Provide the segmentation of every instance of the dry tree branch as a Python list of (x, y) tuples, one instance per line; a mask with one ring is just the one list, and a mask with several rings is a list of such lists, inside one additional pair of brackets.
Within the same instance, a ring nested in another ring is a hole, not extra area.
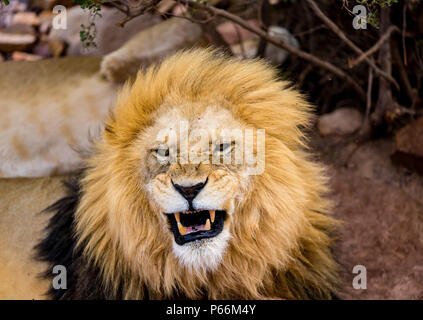
[(407, 66), (407, 55), (405, 43), (406, 25), (406, 17), (407, 5), (408, 5), (407, 1), (406, 1), (403, 6), (403, 19), (402, 36), (403, 56), (404, 58), (404, 65)]
[[(205, 4), (190, 0), (178, 0), (179, 3), (187, 5), (192, 8), (203, 10), (211, 14), (211, 17), (219, 16), (235, 23), (247, 30), (258, 35), (262, 38), (278, 47), (284, 49), (292, 54), (297, 56), (313, 64), (329, 71), (341, 79), (349, 83), (359, 95), (362, 100), (366, 100), (366, 94), (362, 87), (350, 76), (346, 72), (327, 61), (321, 59), (309, 53), (305, 52), (290, 45), (283, 41), (271, 36), (263, 30), (254, 26), (250, 25), (243, 19), (224, 10)], [(128, 0), (124, 0), (120, 1), (111, 1), (107, 3), (115, 3), (114, 7), (118, 10), (126, 14), (127, 18), (118, 25), (124, 26), (126, 23), (150, 10), (153, 10), (160, 0), (155, 0), (145, 1), (135, 12), (131, 12), (130, 6), (127, 4)], [(205, 19), (208, 21), (201, 21), (201, 23), (206, 23), (211, 19)], [(120, 4), (126, 5), (128, 7), (123, 8)], [(179, 17), (187, 19), (184, 15)], [(200, 21), (193, 20), (197, 23), (200, 23)]]
[(260, 36), (276, 46), (281, 48), (313, 64), (329, 71), (341, 79), (349, 83), (359, 95), (362, 100), (366, 100), (366, 94), (362, 87), (351, 77), (346, 72), (327, 61), (321, 59), (315, 56), (294, 47), (281, 40), (269, 35), (268, 33), (256, 27), (249, 24), (243, 19), (224, 10), (205, 4), (200, 3), (192, 0), (179, 0), (180, 3), (186, 4), (195, 9), (199, 9), (207, 11), (212, 14), (216, 15), (236, 23), (245, 29)]
[(365, 115), (363, 121), (362, 127), (361, 127), (359, 135), (363, 137), (367, 135), (370, 131), (370, 113), (372, 102), (372, 94), (373, 74), (373, 69), (369, 68), (368, 83), (367, 94), (367, 98)]
[[(184, 12), (180, 14), (175, 14), (168, 12), (164, 13), (159, 11), (159, 8), (154, 8), (155, 12), (156, 12), (163, 16), (168, 17), (173, 17), (187, 20), (193, 23), (199, 24), (203, 31), (205, 35), (213, 46), (219, 48), (224, 51), (229, 55), (234, 55), (228, 43), (224, 39), (220, 33), (216, 29), (216, 17), (207, 12), (195, 13), (189, 15)], [(175, 6), (182, 3), (174, 1)], [(187, 10), (187, 5), (183, 7)], [(236, 25), (233, 26), (237, 27)]]
[(122, 12), (126, 14), (129, 14), (129, 7), (127, 5), (123, 4), (121, 5), (117, 3), (119, 2), (112, 1), (107, 3), (113, 6), (113, 7)]
[(246, 58), (246, 52), (245, 47), (243, 41), (242, 35), (240, 29), (239, 31), (239, 26), (237, 24), (233, 24), (233, 26), (235, 30), (238, 40), (238, 41), (240, 48), (241, 53), (243, 58)]
[[(379, 127), (384, 121), (389, 113), (393, 114), (392, 110), (394, 109), (394, 104), (391, 87), (387, 80), (384, 78), (380, 78), (379, 85), (378, 95), (378, 99), (376, 103), (374, 111), (371, 117), (372, 127)], [(389, 41), (385, 41), (381, 47), (379, 51), (379, 61), (381, 61), (382, 66), (383, 70), (389, 74), (393, 73), (392, 72), (392, 60), (391, 45)], [(386, 8), (381, 8), (380, 13), (380, 35), (383, 35), (387, 30), (391, 24), (390, 17), (390, 8), (388, 7)]]
[(388, 29), (380, 38), (370, 49), (365, 52), (364, 51), (361, 55), (351, 62), (351, 67), (354, 67), (363, 61), (363, 60), (372, 55), (378, 51), (385, 41), (389, 39), (392, 33), (392, 32), (397, 31), (398, 33), (399, 29), (397, 26), (393, 25), (388, 28)]
[(298, 32), (293, 34), (294, 37), (297, 37), (306, 35), (311, 34), (321, 29), (325, 29), (327, 27), (323, 24), (315, 27), (309, 29), (309, 30)]
[[(336, 24), (329, 18), (323, 13), (314, 0), (306, 0), (311, 8), (315, 13), (333, 32), (351, 48), (359, 54), (362, 55), (364, 52), (348, 38)], [(379, 75), (385, 78), (393, 84), (399, 91), (399, 86), (395, 79), (390, 75), (385, 72), (376, 66), (375, 62), (371, 59), (367, 57), (363, 58), (375, 72)]]
[[(154, 10), (156, 6), (161, 0), (147, 0), (140, 2), (134, 2), (130, 0), (120, 0), (116, 1), (107, 1), (101, 3), (107, 3), (109, 4), (126, 15), (126, 18), (121, 22), (116, 25), (123, 27), (127, 23), (137, 17), (151, 10)], [(136, 6), (133, 5), (136, 4)]]
[[(260, 25), (261, 28), (267, 32), (268, 31), (268, 27), (270, 23), (270, 5), (268, 0), (261, 0), (260, 5), (258, 11), (258, 18)], [(264, 58), (267, 46), (267, 42), (264, 38), (260, 38), (260, 39), (256, 52), (256, 57)]]
[(414, 109), (416, 105), (419, 101), (419, 96), (417, 90), (412, 87), (408, 77), (407, 71), (406, 71), (402, 61), (403, 61), (400, 54), (398, 46), (394, 46), (392, 49), (393, 59), (397, 66), (398, 74), (399, 72), (400, 79), (405, 89), (405, 91), (411, 102), (411, 109)]

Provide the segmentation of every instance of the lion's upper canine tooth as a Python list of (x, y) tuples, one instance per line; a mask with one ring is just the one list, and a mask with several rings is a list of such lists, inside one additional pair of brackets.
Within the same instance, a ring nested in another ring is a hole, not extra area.
[(183, 225), (179, 222), (177, 223), (178, 229), (179, 231), (182, 236), (186, 234), (187, 230), (186, 227), (182, 226)]
[(211, 228), (210, 223), (210, 219), (207, 219), (204, 229), (205, 230), (210, 230)]
[(209, 211), (210, 215), (210, 218), (212, 223), (214, 223), (215, 217), (215, 210), (211, 210)]
[(180, 223), (180, 214), (181, 213), (178, 212), (174, 213), (174, 215), (176, 219), (177, 222)]

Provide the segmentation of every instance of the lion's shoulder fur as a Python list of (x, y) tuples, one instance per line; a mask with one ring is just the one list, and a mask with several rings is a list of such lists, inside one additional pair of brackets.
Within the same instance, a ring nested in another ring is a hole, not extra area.
[[(331, 298), (336, 287), (337, 265), (331, 255), (332, 236), (336, 223), (329, 215), (331, 204), (326, 198), (327, 182), (323, 168), (312, 160), (306, 149), (304, 130), (310, 123), (311, 107), (301, 95), (286, 82), (279, 80), (274, 69), (261, 61), (246, 61), (226, 57), (210, 50), (200, 49), (179, 53), (161, 63), (140, 72), (134, 82), (126, 84), (120, 92), (114, 112), (108, 119), (103, 139), (95, 145), (94, 153), (86, 162), (88, 168), (80, 181), (80, 198), (63, 200), (53, 208), (58, 213), (66, 207), (71, 218), (74, 238), (70, 241), (75, 247), (68, 262), (72, 265), (76, 261), (74, 286), (84, 287), (84, 281), (89, 277), (91, 267), (99, 277), (95, 282), (105, 296), (129, 298), (172, 298), (176, 297), (199, 298), (259, 298), (268, 297), (291, 298)], [(266, 129), (266, 169), (262, 175), (254, 177), (254, 186), (242, 208), (243, 214), (234, 215), (234, 221), (245, 229), (233, 229), (232, 241), (218, 272), (211, 274), (202, 273), (196, 274), (179, 266), (166, 245), (167, 238), (161, 236), (160, 227), (148, 204), (147, 197), (138, 187), (136, 161), (129, 149), (140, 133), (151, 125), (160, 107), (166, 109), (166, 105), (178, 105), (187, 112), (199, 105), (222, 105), (237, 118), (251, 126)], [(54, 233), (60, 220), (52, 221), (49, 234)], [(48, 238), (44, 243), (44, 256), (49, 258)], [(83, 290), (71, 297), (84, 298)], [(137, 211), (143, 211), (143, 221), (137, 218)]]
[(79, 201), (80, 193), (80, 188), (78, 178), (73, 178), (65, 183), (66, 191), (66, 195), (45, 209), (43, 214), (53, 213), (48, 222), (46, 228), (48, 232), (47, 236), (36, 245), (35, 249), (37, 254), (37, 258), (48, 263), (48, 268), (42, 275), (45, 279), (50, 279), (53, 275), (52, 271), (55, 266), (65, 266), (66, 270), (66, 283), (73, 284), (65, 289), (56, 289), (51, 285), (48, 291), (48, 295), (55, 299), (96, 299), (119, 298), (115, 296), (110, 297), (104, 289), (97, 269), (86, 261), (81, 253), (81, 248), (76, 247), (77, 240), (74, 236), (74, 215)]
[(48, 266), (43, 262), (34, 260), (33, 246), (45, 236), (44, 229), (48, 219), (48, 214), (39, 214), (43, 209), (54, 201), (64, 196), (64, 189), (61, 181), (65, 177), (46, 177), (38, 178), (0, 179), (0, 299), (46, 299), (45, 293), (48, 288), (49, 283), (38, 276)]

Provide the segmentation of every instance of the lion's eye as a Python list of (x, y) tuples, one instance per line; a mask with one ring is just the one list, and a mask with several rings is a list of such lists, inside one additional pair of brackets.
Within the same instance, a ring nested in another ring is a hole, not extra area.
[(169, 149), (167, 148), (160, 148), (155, 150), (156, 154), (162, 157), (168, 157), (169, 155)]

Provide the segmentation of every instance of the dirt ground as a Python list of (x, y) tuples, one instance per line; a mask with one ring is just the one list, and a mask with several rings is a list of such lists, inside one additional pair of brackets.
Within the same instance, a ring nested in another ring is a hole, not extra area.
[[(391, 162), (390, 155), (394, 149), (390, 139), (372, 141), (359, 147), (335, 139), (314, 137), (313, 143), (318, 155), (329, 167), (329, 173), (332, 178), (332, 197), (336, 205), (335, 216), (344, 222), (340, 232), (340, 238), (334, 252), (342, 265), (343, 280), (341, 298), (348, 299), (423, 299), (423, 177), (404, 168), (394, 166)], [(353, 278), (358, 274), (351, 273), (355, 265), (364, 265), (367, 271), (367, 290), (355, 290), (352, 285)]]

